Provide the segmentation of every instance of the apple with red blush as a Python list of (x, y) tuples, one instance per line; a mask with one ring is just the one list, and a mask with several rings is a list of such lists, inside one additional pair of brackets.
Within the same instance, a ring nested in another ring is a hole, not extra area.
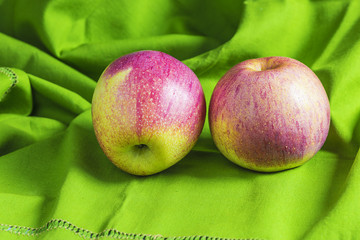
[(211, 99), (209, 109), (209, 120), (210, 130), (215, 144), (221, 153), (232, 162), (245, 168), (263, 172), (273, 172), (292, 168), (302, 165), (314, 156), (322, 147), (327, 137), (330, 123), (330, 106), (326, 92), (320, 80), (311, 69), (299, 61), (288, 57), (264, 57), (266, 58), (249, 59), (234, 66), (221, 78), (215, 87)]
[(202, 87), (197, 77), (192, 70), (179, 60), (163, 52), (149, 50), (132, 53), (119, 58), (113, 62), (105, 69), (97, 83), (93, 96), (92, 105), (92, 120), (97, 139), (106, 156), (118, 167), (124, 171), (136, 175), (150, 175), (163, 171), (178, 162), (188, 154), (196, 142), (203, 128), (206, 112), (206, 105)]

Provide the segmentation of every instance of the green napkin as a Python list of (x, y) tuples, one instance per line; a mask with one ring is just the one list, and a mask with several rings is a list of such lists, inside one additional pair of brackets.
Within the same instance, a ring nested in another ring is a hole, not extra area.
[[(25, 0), (0, 0), (0, 239), (167, 239), (189, 240), (242, 239), (360, 239), (360, 114), (360, 1), (290, 0), (203, 1), (199, 0), (157, 1), (137, 0), (127, 1), (67, 0), (29, 1)], [(302, 166), (288, 171), (264, 174), (244, 169), (230, 162), (218, 152), (212, 141), (207, 120), (202, 134), (194, 149), (180, 162), (163, 172), (149, 177), (132, 176), (116, 168), (105, 156), (95, 138), (91, 120), (91, 99), (98, 77), (110, 62), (127, 53), (147, 49), (163, 51), (181, 60), (195, 72), (201, 81), (208, 105), (214, 87), (223, 74), (238, 62), (251, 58), (270, 56), (285, 56), (294, 58), (308, 65), (318, 76), (326, 89), (331, 104), (331, 125), (329, 135), (323, 148), (308, 162)]]

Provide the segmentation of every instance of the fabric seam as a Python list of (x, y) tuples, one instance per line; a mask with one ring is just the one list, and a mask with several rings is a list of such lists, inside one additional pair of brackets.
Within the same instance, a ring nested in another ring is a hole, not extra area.
[(265, 239), (253, 238), (225, 238), (205, 236), (185, 236), (165, 237), (160, 235), (129, 233), (122, 232), (115, 229), (105, 229), (104, 231), (96, 233), (86, 229), (81, 228), (65, 220), (57, 219), (52, 219), (42, 226), (37, 228), (5, 224), (0, 224), (0, 231), (7, 232), (11, 234), (23, 235), (28, 236), (32, 236), (36, 237), (46, 232), (58, 229), (63, 229), (68, 230), (78, 236), (82, 238), (91, 240), (107, 238), (127, 240), (263, 240)]
[(0, 95), (0, 101), (2, 101), (5, 97), (11, 90), (11, 89), (15, 87), (18, 82), (18, 77), (16, 73), (9, 68), (7, 67), (0, 67), (0, 73), (2, 73), (6, 75), (10, 79), (11, 83), (11, 85), (1, 97)]

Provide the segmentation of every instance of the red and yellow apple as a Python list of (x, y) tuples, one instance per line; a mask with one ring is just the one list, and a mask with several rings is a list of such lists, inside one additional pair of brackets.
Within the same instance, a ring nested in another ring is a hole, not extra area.
[(221, 78), (215, 87), (211, 99), (209, 109), (209, 124), (214, 143), (222, 154), (231, 161), (243, 167), (257, 171), (270, 172), (293, 168), (301, 165), (314, 156), (323, 145), (328, 135), (330, 120), (330, 108), (328, 98), (322, 83), (311, 69), (297, 60), (285, 57), (268, 57), (246, 60), (234, 66)]
[(139, 51), (122, 57), (111, 63), (102, 74), (94, 91), (92, 103), (92, 116), (94, 129), (98, 142), (106, 155), (118, 168), (135, 175), (149, 175), (157, 173), (170, 167), (187, 155), (196, 142), (203, 128), (206, 112), (206, 105), (203, 91), (200, 83), (194, 72), (179, 60), (165, 53), (156, 51)]

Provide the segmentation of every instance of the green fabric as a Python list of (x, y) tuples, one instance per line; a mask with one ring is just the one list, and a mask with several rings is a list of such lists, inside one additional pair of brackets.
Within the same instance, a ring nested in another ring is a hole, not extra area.
[[(199, 0), (157, 1), (135, 0), (130, 1), (64, 0), (34, 1), (19, 0), (0, 0), (0, 119), (0, 239), (170, 239), (213, 239), (217, 237), (240, 239), (360, 239), (360, 114), (360, 1), (290, 0), (203, 1)], [(208, 104), (214, 87), (223, 74), (238, 62), (251, 58), (270, 56), (285, 56), (297, 59), (309, 66), (320, 78), (328, 94), (331, 107), (331, 125), (328, 138), (322, 149), (305, 165), (291, 170), (268, 174), (255, 172), (236, 166), (222, 156), (215, 148), (206, 122), (202, 135), (193, 150), (182, 161), (165, 171), (149, 177), (138, 177), (127, 174), (118, 169), (105, 157), (96, 140), (91, 121), (91, 99), (98, 77), (110, 62), (124, 54), (145, 49), (151, 49), (166, 52), (187, 64), (197, 75), (202, 83)]]

